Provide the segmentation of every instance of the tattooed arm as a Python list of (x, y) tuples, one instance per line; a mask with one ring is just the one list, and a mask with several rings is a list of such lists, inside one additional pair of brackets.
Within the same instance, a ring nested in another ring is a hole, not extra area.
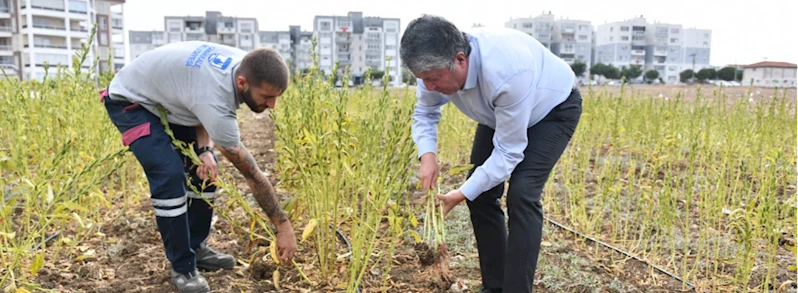
[(289, 263), (295, 254), (296, 241), (292, 226), (285, 213), (280, 207), (273, 187), (264, 174), (260, 171), (255, 160), (241, 142), (235, 147), (231, 147), (219, 146), (222, 153), (242, 174), (246, 179), (258, 204), (263, 210), (277, 229), (278, 237), (278, 247), (280, 250), (280, 258)]

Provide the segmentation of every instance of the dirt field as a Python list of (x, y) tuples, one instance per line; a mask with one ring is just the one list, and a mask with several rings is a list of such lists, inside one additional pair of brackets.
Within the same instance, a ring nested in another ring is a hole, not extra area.
[[(176, 292), (169, 282), (169, 268), (147, 195), (143, 194), (122, 198), (109, 212), (101, 232), (105, 235), (84, 241), (79, 249), (96, 251), (96, 257), (77, 262), (64, 258), (57, 262), (45, 265), (37, 279), (44, 287), (66, 292)], [(551, 225), (546, 225), (534, 292), (683, 292), (684, 288), (681, 283), (656, 271), (644, 264), (590, 243)], [(271, 272), (275, 269), (257, 258), (253, 263), (249, 258), (263, 243), (252, 243), (242, 232), (232, 228), (229, 221), (216, 216), (209, 245), (222, 252), (231, 254), (239, 258), (239, 266), (232, 271), (204, 272), (214, 292), (277, 292), (271, 280)], [(452, 236), (448, 240), (451, 254), (450, 267), (453, 273), (465, 290), (452, 292), (477, 292), (480, 288), (478, 259), (466, 205), (459, 205), (448, 218), (447, 228)], [(448, 288), (437, 287), (428, 280), (414, 250), (411, 239), (406, 239), (394, 259), (394, 267), (390, 274), (389, 288), (381, 288), (382, 272), (370, 271), (360, 292), (426, 292), (450, 292)], [(242, 135), (245, 145), (253, 153), (261, 168), (273, 175), (275, 160), (273, 126), (268, 116), (246, 112), (242, 118)], [(281, 267), (282, 292), (337, 292), (341, 290), (325, 287), (312, 287), (303, 281), (294, 267)], [(315, 256), (312, 245), (300, 245), (296, 262), (313, 279)], [(681, 90), (686, 96), (694, 95), (693, 88), (653, 86), (632, 87), (648, 94), (671, 97)], [(725, 88), (730, 97), (743, 98), (748, 93), (746, 88)], [(773, 93), (773, 89), (754, 89), (752, 99), (764, 99)], [(237, 174), (236, 170), (219, 154), (224, 172)], [(238, 174), (238, 187), (245, 195), (250, 189)], [(215, 203), (223, 206), (226, 198), (222, 194)], [(242, 213), (233, 212), (232, 218), (244, 220)], [(796, 91), (792, 88), (787, 94), (794, 102)], [(601, 87), (611, 92), (617, 92), (621, 87)], [(301, 234), (303, 227), (294, 227), (297, 235)], [(271, 176), (272, 182), (279, 188), (279, 182)], [(710, 94), (713, 89), (706, 87), (703, 91)], [(455, 177), (448, 182), (460, 181)]]

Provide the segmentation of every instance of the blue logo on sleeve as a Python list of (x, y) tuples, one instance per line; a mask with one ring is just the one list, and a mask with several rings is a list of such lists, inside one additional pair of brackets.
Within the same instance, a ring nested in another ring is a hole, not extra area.
[(213, 53), (209, 55), (207, 60), (210, 65), (219, 69), (224, 70), (228, 68), (228, 67), (232, 62), (232, 58), (230, 57), (225, 56), (218, 53)]

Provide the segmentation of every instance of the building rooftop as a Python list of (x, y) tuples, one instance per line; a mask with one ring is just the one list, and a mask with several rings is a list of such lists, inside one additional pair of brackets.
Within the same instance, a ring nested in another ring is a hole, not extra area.
[(785, 68), (797, 68), (798, 66), (798, 65), (792, 63), (786, 62), (785, 62), (764, 61), (756, 63), (755, 63), (743, 66), (746, 68), (759, 68), (766, 67)]

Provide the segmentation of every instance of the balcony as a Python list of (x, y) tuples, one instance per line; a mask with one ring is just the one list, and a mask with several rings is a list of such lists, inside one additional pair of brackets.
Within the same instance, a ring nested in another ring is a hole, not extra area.
[(12, 27), (10, 26), (0, 26), (0, 37), (11, 37), (12, 35)]
[(12, 51), (13, 49), (14, 48), (10, 45), (0, 45), (0, 51)]
[(642, 30), (634, 30), (633, 32), (632, 30), (632, 35), (635, 36), (645, 36), (646, 34), (646, 32)]
[(563, 28), (562, 30), (562, 34), (573, 34), (575, 33), (575, 29), (573, 28)]
[(352, 42), (352, 38), (350, 37), (336, 37), (335, 39), (336, 43), (347, 44), (351, 43)]
[(76, 27), (72, 26), (70, 27), (70, 31), (77, 32), (88, 32), (88, 29), (80, 27)]
[(220, 41), (222, 42), (221, 43), (225, 45), (232, 45), (234, 46), (236, 42), (235, 41), (234, 39), (224, 39)]
[(667, 56), (668, 54), (667, 50), (654, 50), (654, 56)]
[(2, 19), (11, 18), (10, 11), (9, 7), (0, 7), (0, 19)]
[(561, 54), (574, 54), (575, 52), (575, 48), (573, 47), (563, 47), (560, 51)]
[[(65, 45), (52, 45), (38, 44), (34, 44), (33, 48), (40, 48), (59, 49), (67, 49), (67, 46)], [(29, 44), (25, 44), (23, 47), (25, 48), (29, 48), (30, 46)]]
[(645, 51), (643, 50), (632, 50), (631, 53), (632, 56), (645, 56)]
[(631, 42), (632, 46), (646, 46), (646, 41), (644, 40), (634, 40)]

